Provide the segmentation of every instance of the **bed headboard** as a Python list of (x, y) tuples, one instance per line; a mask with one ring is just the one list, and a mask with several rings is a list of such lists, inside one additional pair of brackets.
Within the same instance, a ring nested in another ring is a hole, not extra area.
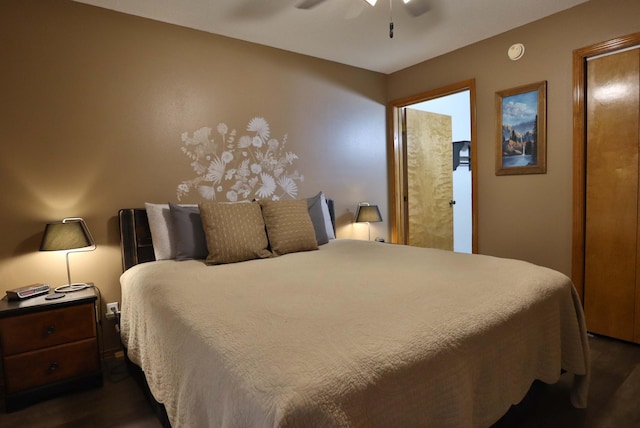
[[(128, 208), (119, 210), (120, 237), (121, 251), (123, 271), (124, 271), (137, 264), (156, 260), (155, 259), (150, 229), (147, 216), (146, 209), (142, 208)], [(332, 199), (327, 199), (329, 211), (333, 228), (335, 233), (335, 216), (334, 203)]]
[(155, 260), (155, 258), (146, 209), (141, 208), (120, 209), (118, 214), (120, 227), (120, 240), (123, 271), (124, 271), (137, 264)]

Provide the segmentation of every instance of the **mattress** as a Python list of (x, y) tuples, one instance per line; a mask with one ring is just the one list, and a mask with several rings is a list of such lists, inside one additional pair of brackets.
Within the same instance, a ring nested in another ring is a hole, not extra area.
[(165, 405), (172, 427), (387, 427), (391, 426), (486, 427), (497, 421), (513, 405), (523, 398), (534, 380), (557, 383), (562, 370), (574, 375), (571, 401), (575, 407), (585, 407), (589, 381), (589, 351), (581, 303), (569, 278), (558, 272), (522, 261), (381, 243), (340, 239), (321, 246), (319, 250), (211, 267), (200, 261), (160, 261), (138, 264), (122, 274), (122, 339), (131, 360), (142, 368), (154, 398)]

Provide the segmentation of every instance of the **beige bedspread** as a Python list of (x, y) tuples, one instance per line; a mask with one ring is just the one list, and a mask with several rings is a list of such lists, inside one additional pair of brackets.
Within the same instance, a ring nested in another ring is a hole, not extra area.
[(154, 397), (165, 405), (173, 427), (487, 427), (501, 417), (513, 403), (521, 401), (535, 378), (551, 384), (558, 380), (562, 369), (574, 374), (573, 405), (585, 407), (589, 374), (589, 354), (582, 309), (570, 280), (561, 273), (520, 261), (363, 241), (336, 240), (315, 251), (227, 265), (208, 266), (198, 261), (161, 261), (137, 265), (122, 275), (122, 336), (131, 359), (143, 369)]

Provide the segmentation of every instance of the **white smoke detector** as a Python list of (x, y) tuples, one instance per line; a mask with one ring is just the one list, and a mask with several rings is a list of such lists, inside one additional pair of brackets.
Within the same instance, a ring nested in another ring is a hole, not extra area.
[(523, 57), (525, 51), (525, 47), (524, 45), (520, 43), (516, 43), (511, 46), (508, 50), (508, 55), (511, 60), (518, 60)]

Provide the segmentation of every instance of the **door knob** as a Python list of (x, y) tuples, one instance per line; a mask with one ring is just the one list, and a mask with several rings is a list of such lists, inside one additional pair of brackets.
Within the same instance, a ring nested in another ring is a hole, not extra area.
[(449, 204), (451, 207), (456, 204), (456, 201), (452, 199), (449, 201)]

